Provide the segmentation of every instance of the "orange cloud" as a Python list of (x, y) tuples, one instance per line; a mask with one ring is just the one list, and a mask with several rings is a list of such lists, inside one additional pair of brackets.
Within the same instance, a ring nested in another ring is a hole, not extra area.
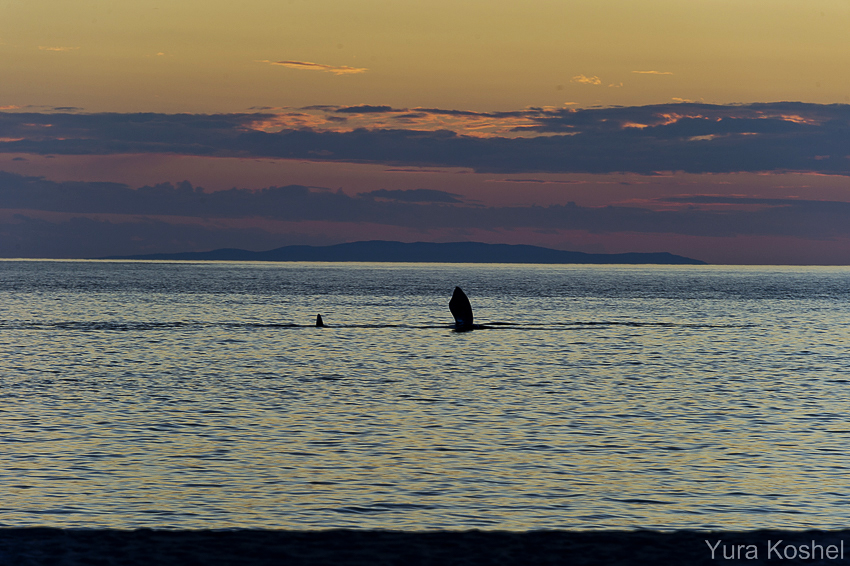
[(299, 129), (306, 128), (333, 131), (346, 131), (342, 128), (335, 129), (328, 127), (329, 121), (320, 115), (313, 115), (302, 112), (286, 112), (252, 122), (246, 125), (244, 129), (262, 131), (269, 133), (274, 132), (278, 132), (285, 129)]
[(39, 46), (39, 50), (47, 51), (60, 52), (75, 50), (79, 49), (79, 47), (57, 47), (43, 46)]
[(571, 82), (579, 83), (584, 84), (598, 85), (602, 84), (601, 79), (597, 76), (593, 76), (589, 77), (582, 74), (572, 77)]
[(281, 61), (274, 61), (264, 60), (260, 62), (296, 69), (307, 70), (315, 70), (332, 73), (336, 75), (357, 74), (367, 72), (368, 68), (357, 68), (345, 66), (335, 66), (310, 62), (289, 60)]
[(537, 125), (532, 116), (541, 110), (533, 109), (522, 112), (505, 114), (467, 111), (444, 111), (424, 108), (400, 109), (377, 107), (379, 111), (352, 112), (360, 107), (315, 106), (294, 110), (281, 108), (273, 115), (246, 124), (246, 129), (265, 131), (270, 133), (288, 129), (308, 128), (321, 131), (349, 132), (356, 129), (377, 130), (394, 130), (400, 128), (424, 131), (447, 130), (463, 135), (482, 138), (493, 137), (508, 137), (512, 138), (542, 135), (538, 132), (524, 131)]
[(650, 70), (645, 70), (647, 71), (632, 71), (632, 73), (639, 74), (661, 75), (671, 75), (675, 74), (671, 72), (666, 72)]
[[(662, 119), (659, 123), (661, 125), (670, 125), (675, 123), (682, 119), (707, 119), (710, 117), (697, 113), (687, 113), (683, 114), (670, 112), (672, 113), (661, 113), (656, 116)], [(721, 120), (718, 118), (713, 118), (716, 120)]]
[(799, 115), (780, 114), (779, 117), (784, 120), (800, 124), (816, 125), (820, 125), (821, 122), (819, 120), (811, 118), (806, 118)]

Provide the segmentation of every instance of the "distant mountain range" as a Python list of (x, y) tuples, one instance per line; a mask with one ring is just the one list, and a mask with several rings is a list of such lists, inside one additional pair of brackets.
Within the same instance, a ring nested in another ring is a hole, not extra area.
[(124, 256), (115, 256), (103, 259), (168, 260), (259, 261), (355, 262), (423, 262), (446, 263), (520, 263), (543, 264), (632, 264), (703, 265), (707, 262), (663, 252), (651, 253), (593, 254), (558, 250), (528, 245), (491, 244), (472, 242), (438, 243), (408, 243), (389, 241), (362, 241), (328, 246), (287, 246), (267, 251), (257, 252), (238, 249), (221, 249), (205, 252), (194, 252)]

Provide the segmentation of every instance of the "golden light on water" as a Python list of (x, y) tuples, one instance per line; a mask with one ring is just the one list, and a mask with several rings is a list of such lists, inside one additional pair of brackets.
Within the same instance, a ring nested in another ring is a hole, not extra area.
[[(6, 384), (7, 451), (16, 480), (3, 483), (4, 502), (16, 524), (127, 526), (324, 528), (348, 526), (409, 529), (452, 528), (703, 528), (826, 527), (842, 523), (832, 494), (844, 492), (844, 373), (834, 354), (848, 344), (848, 312), (834, 301), (847, 269), (689, 267), (353, 265), (72, 262), (3, 262), (7, 282), (20, 290), (6, 296), (5, 332), (18, 347), (6, 351), (4, 365), (16, 373)], [(465, 274), (478, 321), (517, 324), (460, 334), (451, 331), (445, 298), (429, 291)], [(783, 299), (753, 299), (746, 289), (760, 286)], [(311, 326), (317, 310), (324, 314), (327, 328)]]

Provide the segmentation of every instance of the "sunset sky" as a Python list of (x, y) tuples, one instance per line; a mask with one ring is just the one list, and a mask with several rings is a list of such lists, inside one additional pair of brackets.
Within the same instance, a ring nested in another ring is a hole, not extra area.
[(850, 4), (845, 0), (737, 0), (501, 1), (181, 0), (0, 0), (0, 257), (77, 257), (206, 250), (228, 246), (260, 250), (292, 244), (329, 244), (368, 239), (521, 243), (586, 252), (671, 252), (715, 263), (792, 264), (850, 264)]

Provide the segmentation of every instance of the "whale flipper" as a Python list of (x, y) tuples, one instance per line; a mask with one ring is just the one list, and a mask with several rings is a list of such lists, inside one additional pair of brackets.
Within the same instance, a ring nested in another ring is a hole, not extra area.
[(324, 327), (323, 319), (321, 314), (318, 314), (316, 320), (316, 327)]
[(455, 326), (456, 330), (471, 330), (473, 327), (473, 314), (471, 305), (467, 296), (460, 287), (455, 287), (452, 297), (449, 303), (450, 310), (455, 320)]

